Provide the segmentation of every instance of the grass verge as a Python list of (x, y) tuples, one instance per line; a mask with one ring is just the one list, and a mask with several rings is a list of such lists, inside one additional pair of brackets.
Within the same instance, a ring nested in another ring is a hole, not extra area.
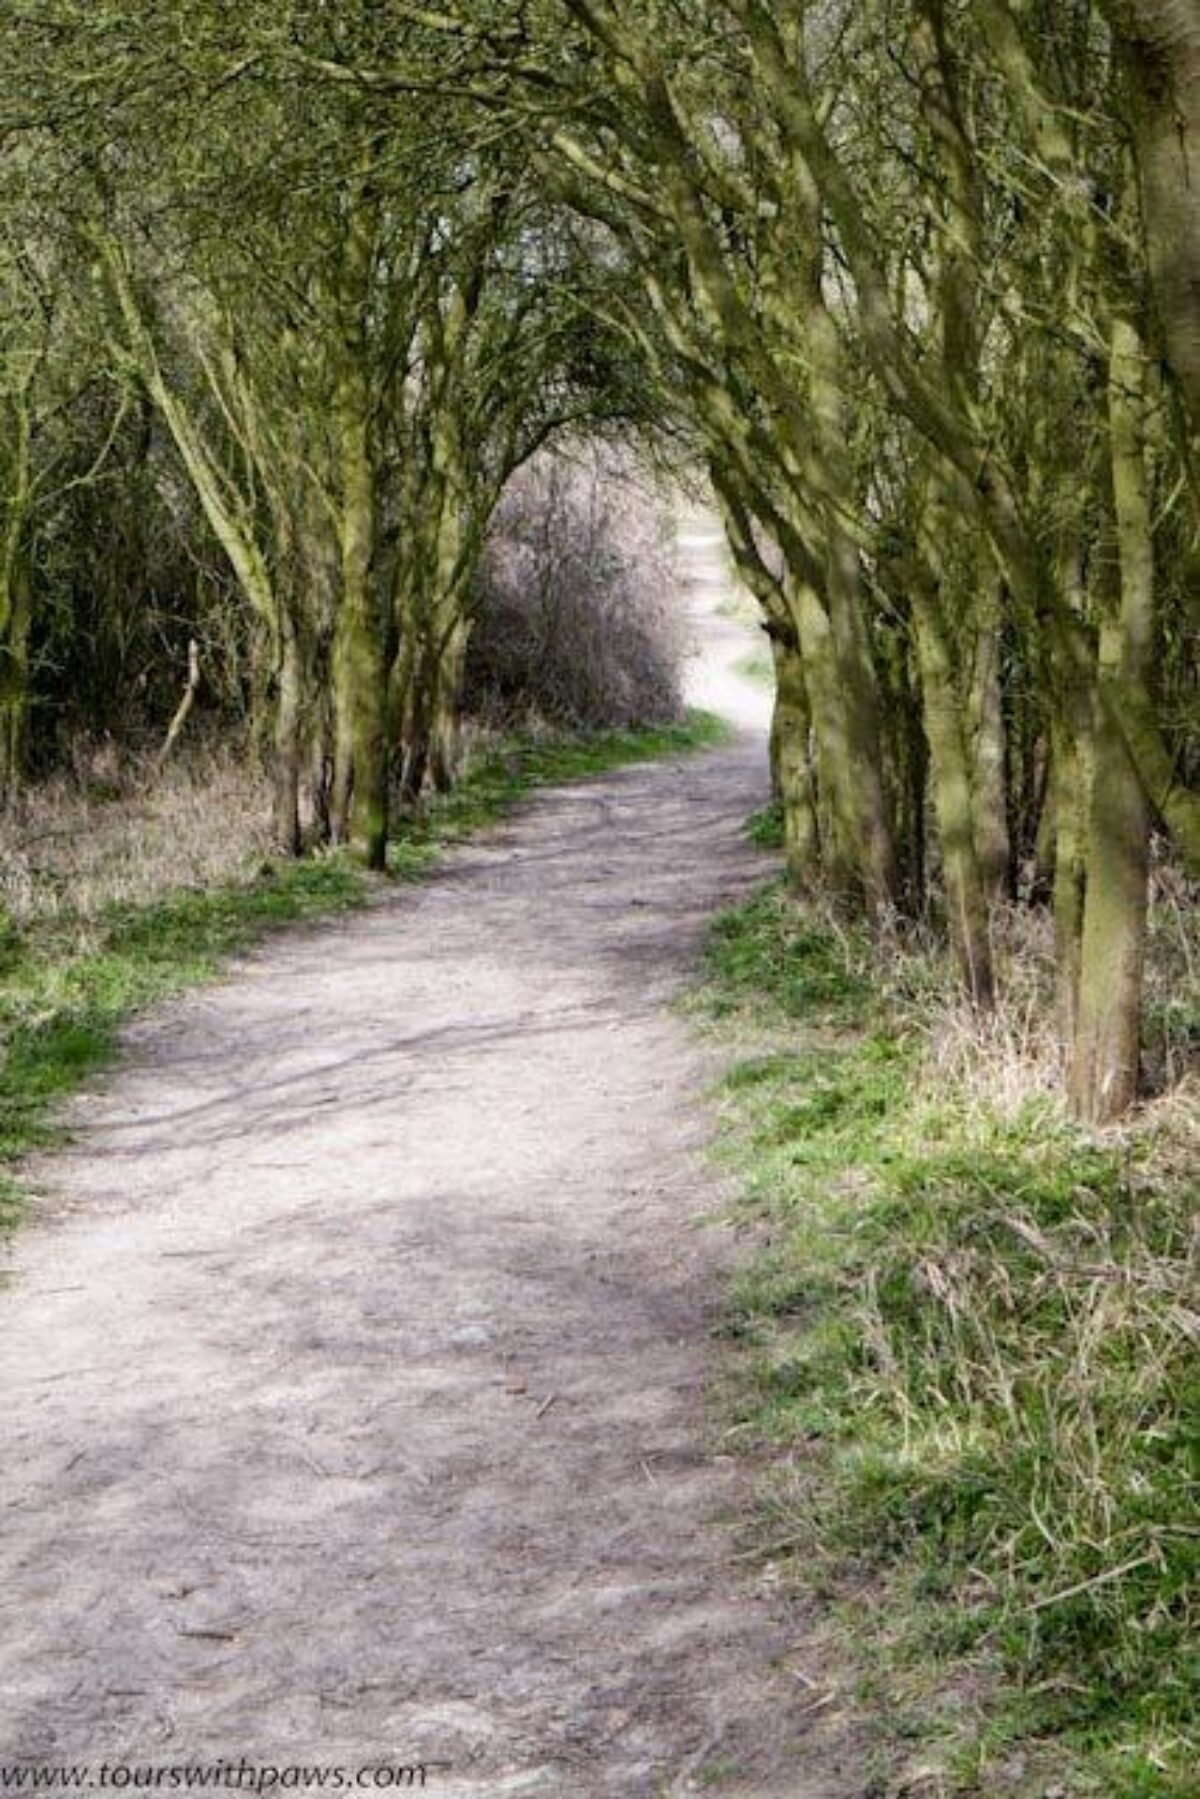
[[(294, 863), (255, 860), (243, 878), (184, 890), (170, 888), (172, 864), (164, 863), (163, 891), (153, 898), (91, 905), (84, 914), (56, 895), (54, 905), (0, 932), (0, 1234), (16, 1225), (21, 1212), (20, 1159), (55, 1140), (54, 1108), (114, 1054), (121, 1026), (136, 1010), (213, 977), (227, 958), (278, 926), (330, 916), (361, 903), (368, 890), (368, 878), (344, 856), (325, 854)], [(420, 817), (400, 823), (389, 859), (390, 872), (403, 879), (426, 872), (443, 846), (496, 819), (533, 788), (722, 742), (726, 728), (713, 716), (694, 712), (678, 725), (573, 738), (512, 738), (485, 746), (455, 793), (434, 801)]]
[(874, 1793), (1179, 1798), (1195, 1790), (1198, 1552), (1195, 1494), (1200, 1318), (1195, 1289), (1194, 1138), (1185, 1091), (1118, 1135), (1089, 1139), (1044, 1096), (996, 1104), (930, 1053), (931, 972), (881, 970), (864, 941), (799, 912), (777, 886), (718, 921), (700, 1007), (742, 1050), (724, 1089), (725, 1149), (739, 1171), (757, 1242), (729, 1303), (731, 1442), (767, 1459), (761, 1549), (829, 1598), (855, 1649), (858, 1709), (880, 1720)]

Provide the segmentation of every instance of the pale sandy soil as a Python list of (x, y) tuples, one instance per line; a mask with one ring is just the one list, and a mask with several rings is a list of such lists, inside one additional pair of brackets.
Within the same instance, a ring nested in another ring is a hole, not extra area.
[(732, 748), (616, 774), (538, 797), (503, 826), (450, 855), (428, 885), (382, 897), (363, 916), (275, 939), (213, 986), (138, 1023), (121, 1066), (76, 1106), (74, 1147), (33, 1171), (42, 1199), (16, 1243), (0, 1305), (0, 1761), (174, 1763), (206, 1757), (285, 1763), (443, 1762), (427, 1789), (443, 1795), (649, 1796), (704, 1791), (779, 1799), (844, 1799), (863, 1785), (815, 1735), (804, 1686), (788, 1672), (800, 1625), (732, 1544), (746, 1478), (720, 1448), (706, 1407), (730, 1232), (700, 1221), (722, 1198), (706, 1156), (713, 1063), (668, 1004), (694, 968), (707, 919), (762, 874), (741, 824), (765, 795), (765, 695), (729, 672), (751, 639), (714, 610), (724, 579), (712, 531), (695, 520), (686, 546), (702, 653), (692, 687), (740, 725)]

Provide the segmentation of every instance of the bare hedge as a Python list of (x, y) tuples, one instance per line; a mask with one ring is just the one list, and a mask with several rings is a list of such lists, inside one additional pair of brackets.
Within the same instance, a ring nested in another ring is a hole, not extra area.
[(678, 581), (666, 507), (645, 477), (628, 461), (603, 452), (543, 453), (514, 479), (498, 511), (477, 586), (475, 624), (466, 668), (465, 709), (490, 724), (508, 726), (537, 720), (574, 729), (624, 728), (674, 720), (680, 716), (683, 630), (673, 603)]

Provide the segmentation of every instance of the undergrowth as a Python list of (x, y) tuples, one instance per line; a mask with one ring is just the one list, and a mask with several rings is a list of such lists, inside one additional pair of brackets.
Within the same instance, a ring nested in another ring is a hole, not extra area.
[(783, 810), (780, 802), (774, 801), (752, 815), (748, 822), (748, 835), (756, 847), (766, 850), (783, 850), (785, 841)]
[[(180, 889), (179, 867), (209, 866), (200, 855), (181, 857), (181, 835), (162, 822), (160, 860), (150, 865), (115, 818), (101, 826), (112, 847), (106, 862), (93, 859), (74, 906), (68, 870), (51, 868), (42, 889), (10, 846), (0, 865), (5, 904), (0, 915), (0, 1233), (16, 1224), (21, 1209), (20, 1158), (56, 1139), (55, 1108), (114, 1054), (121, 1026), (134, 1011), (214, 976), (227, 958), (277, 926), (333, 915), (365, 900), (369, 879), (346, 856), (325, 853), (292, 863), (264, 858), (257, 826), (242, 838), (243, 866), (227, 854), (221, 879)], [(514, 739), (484, 742), (458, 789), (397, 826), (388, 871), (397, 878), (416, 878), (430, 867), (442, 846), (496, 819), (530, 789), (717, 743), (725, 733), (719, 719), (697, 712), (678, 725), (573, 738)], [(57, 794), (52, 828), (70, 846), (80, 823), (62, 794)], [(114, 810), (128, 804), (136, 819), (144, 819), (149, 803), (113, 798)], [(193, 824), (203, 816), (195, 793), (187, 787), (186, 812)], [(81, 796), (87, 826), (96, 814), (95, 796)], [(43, 843), (50, 831), (35, 820), (32, 841)]]
[(881, 1793), (1089, 1795), (1133, 1799), (1194, 1793), (1198, 1529), (1195, 1499), (1200, 1318), (1195, 1282), (1194, 1098), (1185, 1088), (1121, 1132), (1093, 1139), (1069, 1125), (1035, 1080), (1025, 1096), (987, 1078), (988, 1041), (947, 1065), (936, 1054), (937, 967), (893, 948), (885, 971), (862, 940), (796, 908), (776, 886), (718, 921), (702, 1005), (743, 1048), (725, 1089), (726, 1140), (761, 1240), (733, 1293), (726, 1326), (736, 1345), (731, 1442), (771, 1457), (762, 1548), (831, 1593), (854, 1627), (868, 1709), (885, 1720)]

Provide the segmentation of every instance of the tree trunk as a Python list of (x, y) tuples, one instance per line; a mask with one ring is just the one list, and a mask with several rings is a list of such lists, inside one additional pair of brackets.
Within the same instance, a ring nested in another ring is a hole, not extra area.
[(1087, 845), (1089, 798), (1092, 782), (1093, 723), (1081, 695), (1074, 706), (1076, 718), (1060, 722), (1054, 736), (1051, 809), (1055, 834), (1054, 841), (1052, 904), (1054, 921), (1059, 1030), (1063, 1041), (1069, 1045), (1074, 1041), (1078, 1017), (1082, 942), (1087, 875)]
[(899, 900), (899, 873), (886, 786), (881, 721), (881, 697), (864, 616), (858, 553), (843, 531), (835, 530), (829, 598), (846, 752), (847, 815), (852, 815), (856, 862), (867, 908), (874, 916), (886, 916)]
[(921, 583), (915, 580), (911, 596), (923, 690), (923, 709), (930, 756), (930, 767), (945, 887), (948, 927), (964, 983), (973, 1003), (983, 1009), (992, 1006), (995, 997), (988, 896), (976, 849), (978, 836), (969, 760), (950, 647), (935, 595), (921, 590)]
[(11, 482), (0, 513), (0, 805), (13, 806), (19, 798), (23, 776), (29, 692), (29, 638), (31, 625), (32, 597), (25, 538), (33, 492), (32, 427), (28, 390), (31, 373), (12, 395), (13, 414)]
[(0, 598), (0, 615), (4, 620), (3, 637), (0, 641), (0, 805), (11, 807), (18, 801), (23, 783), (29, 692), (29, 636), (31, 620), (31, 595), (27, 571), (19, 560), (7, 573), (4, 584), (7, 590)]
[(437, 659), (429, 622), (420, 618), (421, 607), (412, 607), (408, 615), (407, 631), (409, 642), (403, 698), (401, 795), (404, 806), (411, 810), (419, 806), (430, 770), (434, 717), (437, 692)]
[(1195, 0), (1103, 0), (1131, 77), (1134, 130), (1142, 192), (1142, 208), (1153, 287), (1169, 361), (1181, 387), (1193, 435), (1200, 436), (1200, 9)]
[(777, 795), (783, 814), (785, 860), (790, 880), (796, 888), (812, 890), (819, 885), (821, 864), (816, 788), (811, 753), (811, 714), (802, 659), (795, 641), (772, 632), (771, 643), (775, 666), (776, 692), (772, 728)]
[(386, 666), (380, 627), (369, 584), (343, 592), (334, 656), (335, 762), (330, 805), (332, 841), (349, 845), (370, 868), (383, 869), (386, 855), (387, 821), (388, 752), (385, 713)]
[(432, 706), (431, 677), (426, 669), (422, 668), (417, 671), (409, 697), (404, 736), (404, 758), (402, 778), (402, 801), (407, 808), (414, 809), (419, 806), (429, 772), (432, 749)]
[(980, 537), (978, 546), (977, 617), (968, 704), (971, 775), (975, 824), (975, 846), (981, 879), (989, 906), (993, 908), (1010, 896), (1014, 887), (1008, 811), (1007, 761), (1001, 675), (1001, 580), (988, 543)]
[[(1078, 1015), (1080, 962), (1086, 886), (1087, 830), (1092, 778), (1095, 725), (1094, 671), (1074, 658), (1063, 658), (1059, 665), (1060, 690), (1050, 724), (1048, 795), (1046, 808), (1053, 833), (1053, 856), (1041, 858), (1052, 866), (1051, 896), (1055, 938), (1058, 1024), (1061, 1042), (1069, 1048), (1074, 1039)], [(1061, 604), (1082, 629), (1091, 614), (1085, 565), (1085, 524), (1080, 501), (1080, 485), (1049, 451), (1054, 467), (1050, 496), (1063, 520), (1054, 550), (1054, 582)], [(1090, 460), (1083, 473), (1083, 495), (1103, 484), (1103, 462)]]
[(461, 741), (462, 735), (461, 698), (464, 669), (470, 634), (470, 621), (461, 617), (454, 627), (440, 659), (431, 735), (430, 770), (435, 789), (440, 793), (449, 793), (458, 780), (462, 757)]
[(862, 907), (866, 891), (866, 849), (862, 841), (856, 789), (858, 757), (840, 682), (831, 622), (814, 589), (804, 581), (789, 581), (788, 590), (803, 668), (817, 776), (822, 883), (835, 904), (852, 910)]
[(273, 805), (273, 833), (276, 846), (282, 854), (293, 858), (301, 853), (300, 789), (303, 748), (302, 742), (304, 685), (301, 649), (294, 623), (284, 609), (281, 614), (277, 650), (278, 665), (274, 728)]
[(799, 287), (804, 337), (809, 349), (809, 376), (817, 442), (829, 482), (839, 495), (840, 505), (824, 503), (820, 511), (827, 550), (826, 598), (836, 670), (836, 690), (846, 762), (842, 775), (844, 824), (852, 831), (853, 852), (867, 908), (877, 915), (887, 915), (899, 898), (898, 866), (884, 775), (879, 684), (873, 662), (864, 606), (862, 571), (857, 546), (846, 529), (841, 514), (853, 516), (860, 500), (846, 447), (848, 442), (845, 365), (836, 325), (827, 305), (821, 244), (821, 205), (814, 185), (806, 182), (805, 204), (813, 234)]
[[(1116, 720), (1115, 708), (1100, 704), (1097, 716), (1077, 1020), (1070, 1078), (1071, 1101), (1076, 1117), (1094, 1124), (1108, 1123), (1128, 1110), (1137, 1094), (1149, 860), (1149, 807)], [(1151, 481), (1147, 449), (1148, 361), (1139, 333), (1131, 320), (1119, 316), (1113, 324), (1109, 395), (1114, 513), (1119, 565), (1119, 594), (1108, 606), (1101, 627), (1099, 674), (1100, 690), (1125, 688), (1137, 703), (1144, 701), (1154, 630), (1154, 565)]]
[(376, 529), (374, 472), (371, 454), (371, 397), (367, 373), (369, 349), (367, 312), (375, 222), (374, 203), (360, 196), (348, 219), (343, 278), (343, 339), (334, 408), (341, 485), (339, 532), (340, 602), (334, 660), (336, 725), (335, 770), (331, 817), (335, 840), (345, 842), (371, 869), (382, 870), (386, 864), (389, 770), (387, 727), (387, 627), (373, 571)]

